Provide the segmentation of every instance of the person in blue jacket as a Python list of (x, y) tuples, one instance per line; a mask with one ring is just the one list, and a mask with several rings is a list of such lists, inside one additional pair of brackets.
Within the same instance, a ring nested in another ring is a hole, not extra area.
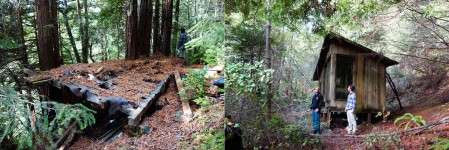
[(314, 94), (312, 98), (312, 102), (308, 111), (312, 111), (312, 122), (314, 129), (313, 134), (321, 134), (320, 127), (320, 110), (321, 108), (324, 104), (324, 98), (322, 94), (320, 93), (320, 89), (318, 86), (315, 90)]
[(182, 58), (183, 60), (184, 65), (186, 65), (185, 56), (185, 44), (189, 41), (188, 34), (187, 36), (186, 32), (184, 28), (181, 29), (181, 34), (179, 38), (178, 45), (177, 49), (179, 50), (179, 58)]

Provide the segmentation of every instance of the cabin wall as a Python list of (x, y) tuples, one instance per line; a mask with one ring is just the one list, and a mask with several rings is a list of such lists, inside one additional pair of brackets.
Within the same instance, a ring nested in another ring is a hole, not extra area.
[(382, 109), (385, 105), (386, 101), (386, 84), (385, 77), (386, 67), (375, 60), (367, 58), (365, 58), (364, 73), (364, 84), (363, 94), (364, 92), (363, 99), (363, 111), (366, 112), (376, 112), (382, 110)]
[(349, 49), (351, 46), (343, 45), (335, 41), (331, 41), (329, 49), (329, 53), (326, 55), (331, 58), (325, 65), (322, 75), (319, 80), (322, 81), (322, 85), (321, 85), (325, 92), (325, 99), (329, 101), (326, 106), (332, 107), (332, 111), (344, 111), (347, 101), (345, 100), (335, 100), (335, 88), (336, 58), (336, 54), (350, 55), (355, 57), (353, 73), (353, 83), (356, 87), (355, 91), (357, 95), (357, 112), (376, 112), (382, 109), (382, 107), (385, 107), (386, 99), (386, 84), (385, 77), (386, 67), (381, 63), (377, 61), (367, 57), (362, 53), (357, 53)]
[(324, 103), (325, 101), (326, 106), (331, 106), (330, 101), (331, 103), (331, 99), (332, 99), (330, 94), (331, 86), (329, 80), (330, 82), (331, 62), (330, 56), (328, 56), (323, 66), (325, 66), (321, 69), (323, 69), (319, 79), (319, 85), (324, 98)]
[[(330, 44), (330, 48), (329, 52), (331, 57), (331, 62), (332, 70), (330, 76), (330, 84), (331, 82), (330, 88), (331, 86), (330, 95), (330, 106), (334, 108), (334, 110), (343, 111), (344, 111), (347, 101), (345, 100), (336, 100), (335, 97), (335, 84), (336, 64), (336, 54), (340, 54), (354, 56), (356, 59), (357, 54), (345, 47), (348, 47), (336, 42), (332, 41)], [(357, 69), (353, 69), (353, 75), (354, 73), (353, 80), (353, 84), (356, 84), (356, 78), (355, 74)], [(357, 67), (356, 63), (352, 66), (355, 68)]]

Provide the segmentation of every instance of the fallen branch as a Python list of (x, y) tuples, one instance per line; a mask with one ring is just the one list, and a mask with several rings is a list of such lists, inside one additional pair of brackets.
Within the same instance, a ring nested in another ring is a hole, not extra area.
[[(426, 130), (437, 125), (449, 123), (449, 117), (445, 117), (439, 121), (424, 125), (425, 126), (421, 126), (413, 128), (412, 128), (402, 131), (395, 132), (386, 134), (366, 135), (338, 135), (334, 134), (326, 135), (308, 134), (312, 136), (325, 137), (347, 137), (360, 138), (364, 138), (374, 136), (384, 136), (397, 135), (421, 129)], [(422, 132), (421, 130), (420, 132)]]

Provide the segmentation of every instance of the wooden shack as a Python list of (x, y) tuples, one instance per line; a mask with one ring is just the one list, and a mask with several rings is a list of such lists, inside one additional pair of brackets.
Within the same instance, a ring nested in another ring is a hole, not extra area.
[(386, 67), (398, 64), (398, 62), (388, 58), (372, 50), (336, 34), (330, 34), (325, 38), (313, 77), (313, 81), (319, 80), (319, 85), (324, 96), (325, 106), (321, 113), (326, 113), (327, 121), (330, 121), (332, 113), (344, 112), (347, 101), (347, 87), (352, 84), (355, 85), (355, 92), (357, 96), (357, 104), (356, 109), (357, 113), (367, 113), (369, 123), (371, 120), (371, 113), (378, 113), (386, 104)]

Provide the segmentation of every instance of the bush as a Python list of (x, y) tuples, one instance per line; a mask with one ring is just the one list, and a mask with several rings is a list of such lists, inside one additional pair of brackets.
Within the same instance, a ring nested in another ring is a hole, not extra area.
[(208, 80), (205, 76), (208, 69), (207, 65), (206, 67), (203, 68), (197, 71), (196, 71), (192, 69), (188, 69), (189, 75), (188, 73), (187, 77), (182, 80), (182, 82), (184, 86), (183, 88), (180, 92), (181, 100), (193, 100), (199, 98), (203, 98), (205, 95), (207, 88), (207, 84)]

